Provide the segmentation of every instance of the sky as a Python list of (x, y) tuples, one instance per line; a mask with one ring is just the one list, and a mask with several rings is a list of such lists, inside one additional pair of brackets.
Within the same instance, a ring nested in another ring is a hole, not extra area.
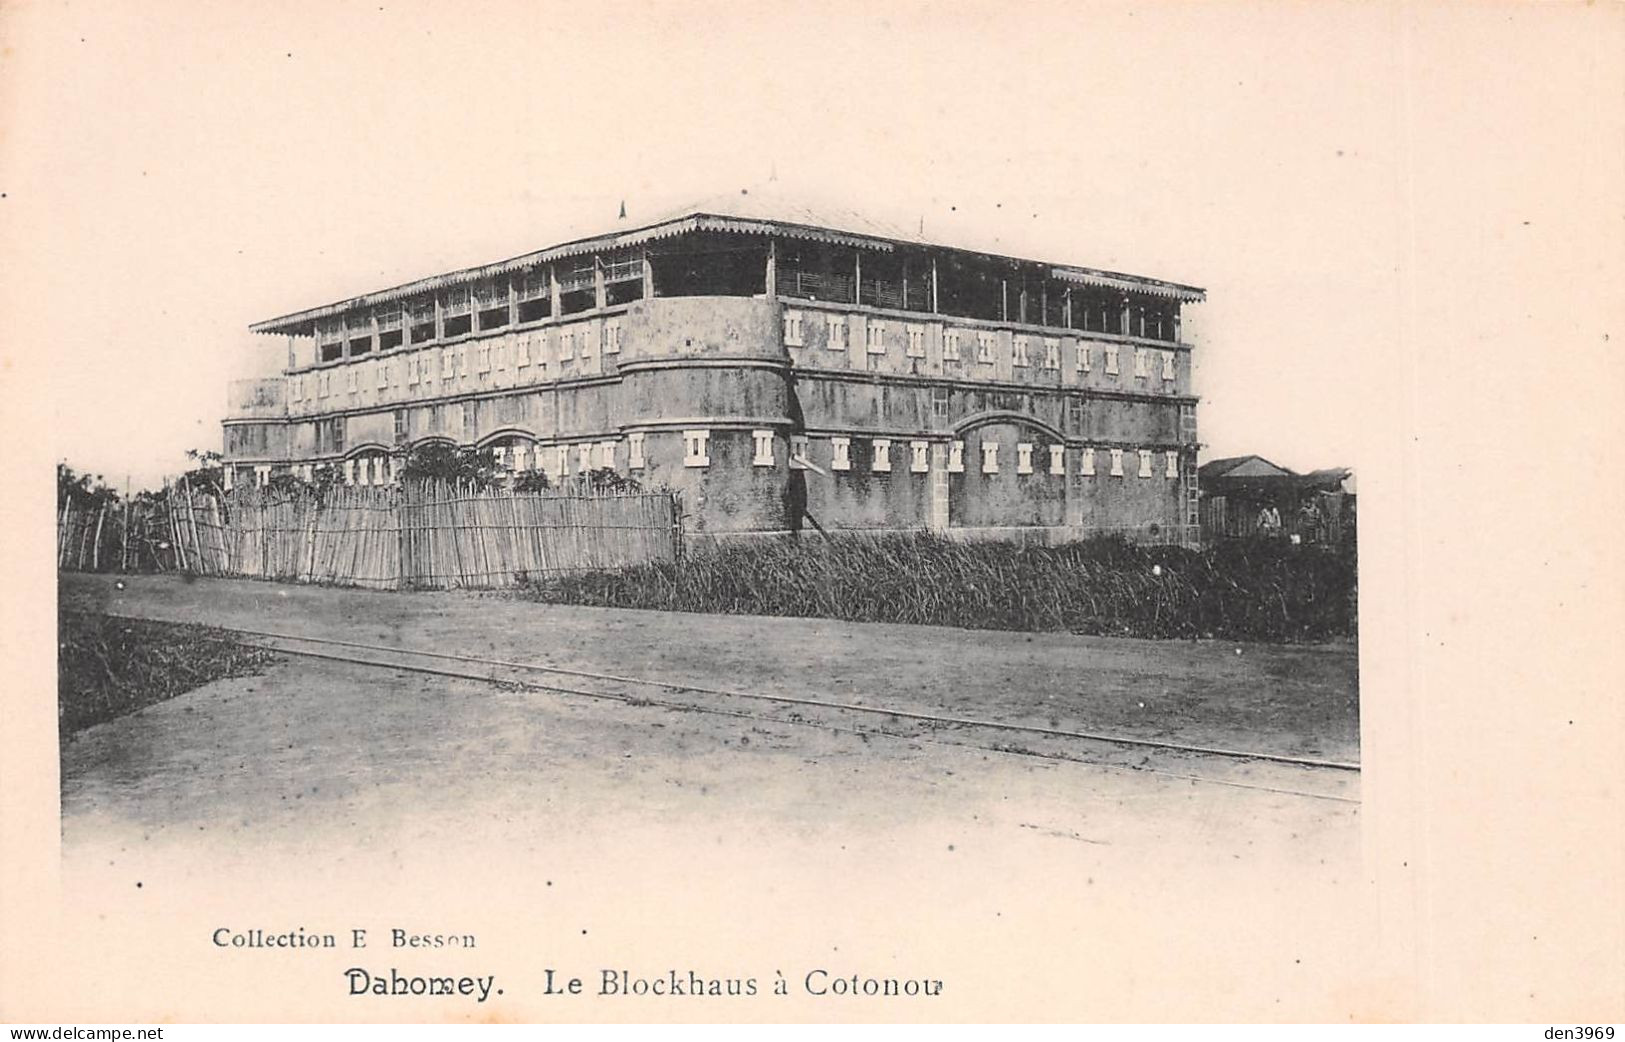
[[(1204, 458), (1255, 452), (1295, 469), (1370, 463), (1370, 424), (1403, 422), (1406, 335), (1420, 321), (1455, 321), (1451, 300), (1418, 299), (1418, 184), (1460, 174), (1468, 191), (1495, 192), (1519, 173), (1519, 134), (1542, 128), (1541, 85), (1492, 55), (1550, 25), (1488, 16), (1465, 22), (1402, 5), (1214, 4), (851, 5), (370, 3), (209, 4), (161, 2), (13, 5), (4, 17), (5, 221), (29, 277), (4, 298), (16, 335), (43, 364), (55, 457), (137, 486), (183, 467), (186, 448), (219, 448), (227, 381), (255, 367), (251, 322), (446, 270), (506, 257), (613, 224), (623, 200), (631, 221), (774, 176), (783, 189), (1008, 247), (1006, 251), (1205, 286), (1209, 300), (1188, 310)], [(1475, 227), (1466, 251), (1520, 231), (1514, 213)], [(1562, 34), (1582, 47), (1566, 74), (1584, 79), (1587, 32), (1571, 21)], [(1461, 134), (1461, 166), (1434, 148), (1441, 134)], [(1496, 117), (1499, 94), (1535, 103)]]

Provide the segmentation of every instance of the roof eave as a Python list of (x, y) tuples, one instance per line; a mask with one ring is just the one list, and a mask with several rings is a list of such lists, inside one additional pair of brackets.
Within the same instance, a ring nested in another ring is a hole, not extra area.
[[(1022, 260), (965, 248), (904, 239), (889, 239), (790, 222), (697, 212), (638, 228), (578, 239), (490, 264), (454, 270), (251, 324), (250, 332), (313, 335), (317, 320), (358, 308), (379, 305), (437, 290), (451, 284), (475, 281), (586, 253), (622, 248), (696, 231), (718, 231), (736, 234), (776, 235), (892, 253), (899, 246), (939, 250), (1018, 262)], [(1045, 264), (1053, 277), (1062, 281), (1156, 294), (1192, 303), (1206, 298), (1204, 289), (1125, 274), (1078, 267)]]

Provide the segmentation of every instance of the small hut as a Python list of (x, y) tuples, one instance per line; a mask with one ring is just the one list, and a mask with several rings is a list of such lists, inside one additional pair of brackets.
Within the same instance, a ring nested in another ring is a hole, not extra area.
[(1206, 543), (1227, 539), (1266, 537), (1272, 533), (1261, 531), (1261, 520), (1272, 507), (1281, 520), (1279, 537), (1300, 543), (1339, 547), (1353, 542), (1355, 531), (1355, 484), (1353, 471), (1347, 467), (1323, 468), (1302, 475), (1255, 454), (1211, 460), (1199, 468), (1202, 536)]

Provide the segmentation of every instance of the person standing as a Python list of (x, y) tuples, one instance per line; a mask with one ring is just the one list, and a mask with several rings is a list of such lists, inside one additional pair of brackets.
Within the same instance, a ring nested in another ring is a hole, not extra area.
[(1274, 539), (1279, 537), (1282, 524), (1279, 512), (1273, 503), (1268, 503), (1261, 509), (1258, 519), (1258, 528), (1261, 535), (1268, 539)]

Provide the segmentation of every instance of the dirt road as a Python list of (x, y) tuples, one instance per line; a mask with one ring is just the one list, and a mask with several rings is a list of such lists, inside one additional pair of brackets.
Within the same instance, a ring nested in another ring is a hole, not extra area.
[(1053, 634), (1026, 634), (816, 620), (703, 615), (544, 605), (473, 593), (384, 593), (232, 580), (185, 580), (177, 576), (131, 577), (121, 592), (108, 576), (65, 574), (60, 591), (64, 606), (173, 621), (198, 622), (494, 657), (718, 688), (805, 697), (1124, 735), (1257, 752), (1358, 761), (1357, 653), (1349, 646), (1310, 647), (1155, 641)]
[[(76, 991), (58, 1007), (74, 1015), (204, 1019), (221, 1011), (188, 1004), (190, 995), (229, 996), (229, 1019), (956, 1019), (1323, 1019), (1343, 1016), (1345, 965), (1361, 917), (1358, 805), (934, 741), (508, 689), (484, 683), (287, 656), (260, 676), (221, 681), (83, 733), (63, 755), (64, 918), (58, 935), (81, 975), (109, 983), (106, 990)], [(538, 657), (588, 668), (628, 656), (623, 671), (675, 669), (694, 682), (747, 679), (780, 689), (964, 706), (998, 680), (1012, 711), (1129, 723), (1146, 719), (1122, 706), (1136, 689), (1180, 693), (1208, 654), (1227, 664), (1199, 692), (1172, 699), (1182, 717), (1238, 737), (1259, 707), (1224, 707), (1222, 696), (1314, 652), (1293, 649), (1248, 678), (1217, 649), (1174, 647), (1160, 674), (1139, 642), (1035, 639), (772, 620), (671, 617), (518, 604), (475, 597), (413, 598), (239, 583), (134, 582), (126, 592), (70, 578), (64, 601), (117, 612), (416, 643)], [(544, 966), (596, 977), (604, 969), (788, 977), (796, 989), (782, 1000), (727, 1006), (593, 996), (558, 1001), (539, 984)], [(377, 939), (394, 927), (478, 934), (478, 949), (450, 954), (391, 950), (305, 955), (224, 951), (211, 941), (219, 928), (369, 929)], [(500, 993), (481, 1006), (350, 996), (343, 971), (358, 963), (380, 971), (495, 974)], [(809, 971), (941, 978), (944, 997), (929, 1006), (861, 998), (836, 1006), (800, 987)], [(805, 630), (776, 650), (757, 627)]]

